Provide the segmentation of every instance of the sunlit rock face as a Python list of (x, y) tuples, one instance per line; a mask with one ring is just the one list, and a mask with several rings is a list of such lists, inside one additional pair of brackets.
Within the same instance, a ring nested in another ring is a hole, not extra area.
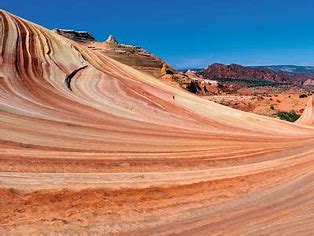
[(126, 234), (132, 235), (173, 234), (200, 235), (219, 234), (229, 235), (256, 234), (282, 234), (299, 235), (313, 232), (314, 196), (314, 129), (310, 126), (289, 123), (239, 111), (210, 102), (167, 84), (149, 74), (110, 58), (104, 53), (10, 14), (1, 10), (0, 15), (0, 226), (1, 234)]

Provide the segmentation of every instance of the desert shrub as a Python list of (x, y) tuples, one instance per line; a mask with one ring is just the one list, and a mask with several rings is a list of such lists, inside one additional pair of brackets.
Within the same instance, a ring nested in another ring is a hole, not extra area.
[(288, 112), (282, 112), (284, 111), (277, 112), (277, 116), (282, 120), (285, 120), (290, 122), (294, 122), (301, 116), (297, 114), (296, 113), (293, 109), (292, 111)]
[(305, 94), (302, 94), (298, 97), (301, 98), (306, 98), (309, 97)]
[(275, 110), (274, 106), (272, 104), (270, 107), (271, 110)]

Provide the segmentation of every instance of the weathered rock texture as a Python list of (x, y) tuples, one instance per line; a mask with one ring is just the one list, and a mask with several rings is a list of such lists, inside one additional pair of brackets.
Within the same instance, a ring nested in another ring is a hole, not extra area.
[(137, 46), (122, 44), (117, 41), (111, 34), (105, 42), (91, 42), (88, 46), (91, 50), (99, 52), (109, 57), (122, 63), (133, 67), (143, 72), (151, 75), (155, 77), (160, 78), (167, 74), (173, 74), (173, 69), (166, 63), (154, 55), (148, 52), (142, 48)]
[[(151, 76), (108, 57), (103, 51), (94, 50), (1, 10), (0, 18), (0, 235), (98, 234), (159, 235), (179, 234), (194, 235), (222, 234), (226, 235), (279, 234), (301, 235), (314, 231), (314, 195), (314, 127), (289, 123), (239, 111), (210, 102), (171, 86)], [(138, 58), (147, 56), (144, 52)]]
[(164, 61), (152, 54), (148, 52), (141, 47), (132, 45), (122, 44), (117, 41), (112, 35), (109, 35), (106, 41), (102, 42), (96, 42), (95, 38), (91, 34), (87, 32), (68, 30), (56, 30), (54, 31), (63, 36), (88, 46), (92, 50), (100, 52), (109, 57), (122, 63), (133, 67), (143, 72), (151, 75), (158, 78), (167, 80), (168, 79), (171, 81), (176, 82), (180, 85), (188, 84), (191, 81), (189, 77), (179, 72), (174, 69)]
[(95, 41), (95, 39), (93, 35), (88, 32), (84, 31), (64, 30), (66, 29), (55, 29), (54, 31), (59, 34), (63, 36), (71, 39), (78, 42), (86, 42)]

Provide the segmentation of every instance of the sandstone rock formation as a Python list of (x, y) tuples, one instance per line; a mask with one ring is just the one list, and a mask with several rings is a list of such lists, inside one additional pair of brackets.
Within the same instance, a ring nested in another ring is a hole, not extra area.
[(54, 29), (55, 32), (63, 36), (71, 39), (75, 41), (82, 42), (88, 42), (95, 41), (95, 39), (93, 35), (88, 32), (84, 31), (78, 31), (62, 29)]
[(297, 123), (307, 125), (314, 125), (314, 102), (313, 95), (309, 100), (307, 105), (302, 115), (297, 121)]
[(305, 86), (314, 86), (314, 79), (308, 79), (302, 84)]
[(108, 43), (114, 44), (118, 44), (118, 41), (111, 35), (110, 34), (105, 42)]
[(107, 39), (103, 42), (97, 42), (94, 38), (90, 33), (78, 31), (68, 30), (56, 30), (54, 31), (63, 36), (88, 46), (92, 50), (98, 51), (109, 57), (122, 63), (133, 67), (143, 72), (158, 78), (173, 82), (178, 85), (184, 87), (191, 83), (191, 79), (183, 73), (178, 72), (165, 62), (151, 53), (147, 52), (146, 50), (141, 47), (119, 43), (114, 37), (113, 35), (109, 35)]
[(138, 60), (151, 56), (139, 49), (122, 45), (108, 51), (109, 43), (82, 44), (1, 10), (0, 15), (0, 226), (0, 235), (40, 234), (44, 235), (91, 234), (165, 235), (176, 234), (196, 235), (221, 234), (227, 235), (256, 234), (305, 234), (314, 231), (313, 213), (314, 197), (314, 129), (309, 126), (294, 124), (239, 111), (210, 102), (167, 84), (149, 75), (113, 59), (117, 58), (131, 64), (136, 59), (128, 60), (127, 53), (134, 54)]
[(143, 72), (151, 75), (155, 77), (160, 78), (167, 74), (172, 74), (173, 69), (166, 63), (154, 55), (148, 52), (142, 48), (137, 46), (122, 44), (117, 41), (111, 34), (105, 42), (93, 42), (89, 43), (88, 47), (92, 50), (99, 52), (109, 57), (122, 63), (133, 67)]
[(198, 74), (198, 73), (194, 71), (189, 70), (184, 74), (191, 80), (186, 88), (186, 89), (191, 92), (200, 95), (204, 95), (208, 94), (212, 95), (217, 94), (223, 91), (223, 86), (219, 83), (217, 81), (213, 80), (206, 79)]

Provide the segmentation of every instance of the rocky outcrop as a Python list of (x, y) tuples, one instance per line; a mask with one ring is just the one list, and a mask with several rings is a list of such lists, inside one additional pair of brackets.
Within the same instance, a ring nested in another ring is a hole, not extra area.
[(182, 73), (180, 73), (174, 69), (167, 63), (141, 47), (119, 43), (114, 36), (110, 35), (105, 42), (89, 42), (88, 47), (93, 50), (100, 52), (107, 56), (124, 64), (128, 65), (141, 71), (148, 74), (161, 79), (165, 78), (174, 81), (185, 83), (184, 81), (187, 76)]
[(118, 44), (118, 41), (111, 35), (110, 34), (105, 42), (108, 43), (114, 44)]
[(314, 86), (314, 79), (310, 79), (306, 80), (303, 84), (305, 86)]
[(78, 31), (62, 29), (54, 29), (54, 31), (60, 35), (61, 35), (75, 41), (80, 42), (92, 42), (96, 41), (93, 35), (88, 32), (84, 31)]
[(137, 46), (119, 43), (117, 39), (113, 35), (109, 35), (107, 39), (103, 42), (96, 41), (94, 37), (89, 33), (85, 31), (79, 31), (59, 29), (55, 29), (54, 32), (58, 33), (58, 34), (70, 39), (88, 46), (89, 49), (102, 53), (107, 56), (122, 63), (130, 66), (143, 72), (153, 76), (175, 84), (184, 88), (190, 85), (191, 80), (188, 76), (174, 69), (167, 63), (141, 47)]
[(223, 87), (221, 84), (214, 80), (210, 80), (205, 78), (197, 73), (196, 71), (188, 70), (185, 74), (187, 77), (191, 79), (188, 86), (185, 88), (189, 91), (196, 94), (203, 95), (214, 95), (218, 94), (223, 91)]

